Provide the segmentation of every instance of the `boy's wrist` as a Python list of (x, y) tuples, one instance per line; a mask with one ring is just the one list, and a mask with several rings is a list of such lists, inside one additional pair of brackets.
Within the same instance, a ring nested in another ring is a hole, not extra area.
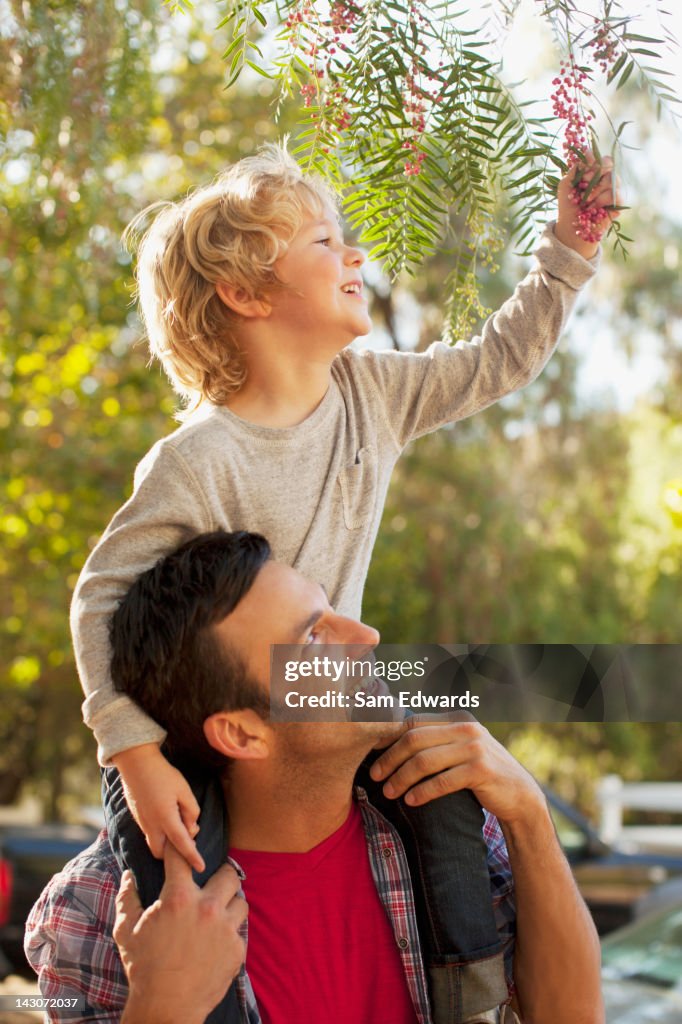
[(158, 756), (162, 756), (159, 743), (153, 742), (149, 742), (132, 747), (119, 751), (111, 756), (111, 763), (122, 773), (130, 769), (149, 762)]
[(572, 249), (585, 259), (590, 260), (596, 256), (599, 250), (599, 243), (586, 242), (577, 235), (573, 224), (567, 224), (560, 218), (555, 222), (554, 229), (555, 237), (564, 245)]

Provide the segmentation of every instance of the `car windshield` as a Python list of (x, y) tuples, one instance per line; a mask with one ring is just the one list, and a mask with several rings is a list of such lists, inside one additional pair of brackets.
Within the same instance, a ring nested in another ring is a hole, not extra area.
[(604, 978), (638, 980), (664, 988), (682, 987), (682, 906), (672, 908), (625, 929), (619, 934), (605, 939), (602, 944)]

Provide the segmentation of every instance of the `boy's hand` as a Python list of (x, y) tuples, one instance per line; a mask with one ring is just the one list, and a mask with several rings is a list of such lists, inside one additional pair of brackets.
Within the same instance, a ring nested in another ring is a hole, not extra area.
[(222, 998), (244, 961), (246, 944), (239, 931), (247, 916), (248, 906), (239, 893), (240, 883), (236, 871), (229, 865), (222, 865), (201, 890), (192, 880), (190, 868), (170, 843), (166, 843), (164, 854), (165, 881), (158, 900), (144, 912), (129, 871), (124, 873), (116, 902), (117, 914), (113, 933), (129, 983), (129, 996), (122, 1020), (129, 1024), (164, 1024), (181, 1021), (185, 1024), (200, 1024)]
[(620, 207), (622, 203), (619, 179), (614, 176), (613, 161), (607, 156), (598, 161), (588, 152), (586, 162), (569, 168), (559, 183), (558, 192), (558, 214), (554, 235), (564, 244), (572, 248), (585, 258), (590, 259), (597, 253), (599, 242), (586, 241), (577, 233), (577, 216), (579, 208), (574, 201), (573, 192), (576, 181), (580, 178), (590, 188), (586, 204), (589, 209), (600, 210), (601, 214), (597, 225), (599, 233), (607, 231), (612, 221), (618, 219), (619, 211), (608, 207)]
[(127, 804), (135, 820), (143, 832), (153, 856), (163, 858), (166, 839), (170, 842), (195, 870), (201, 872), (206, 868), (193, 840), (199, 830), (197, 821), (200, 809), (189, 785), (181, 773), (168, 762), (156, 743), (147, 743), (120, 752), (111, 759), (121, 774)]

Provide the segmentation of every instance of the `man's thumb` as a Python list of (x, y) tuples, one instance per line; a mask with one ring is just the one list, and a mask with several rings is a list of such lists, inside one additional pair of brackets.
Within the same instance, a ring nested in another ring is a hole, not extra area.
[(117, 943), (132, 931), (143, 912), (142, 906), (135, 885), (134, 879), (131, 871), (127, 870), (123, 873), (119, 891), (116, 897), (116, 919), (113, 932), (113, 937)]

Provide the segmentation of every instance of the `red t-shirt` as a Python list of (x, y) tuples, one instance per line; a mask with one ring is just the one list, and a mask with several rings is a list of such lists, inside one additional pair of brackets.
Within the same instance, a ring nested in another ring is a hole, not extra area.
[(230, 848), (230, 854), (247, 874), (243, 887), (249, 908), (246, 966), (264, 1024), (415, 1024), (416, 1018), (392, 927), (379, 898), (372, 875), (360, 811), (355, 802), (345, 823), (323, 842), (306, 853), (269, 853)]

